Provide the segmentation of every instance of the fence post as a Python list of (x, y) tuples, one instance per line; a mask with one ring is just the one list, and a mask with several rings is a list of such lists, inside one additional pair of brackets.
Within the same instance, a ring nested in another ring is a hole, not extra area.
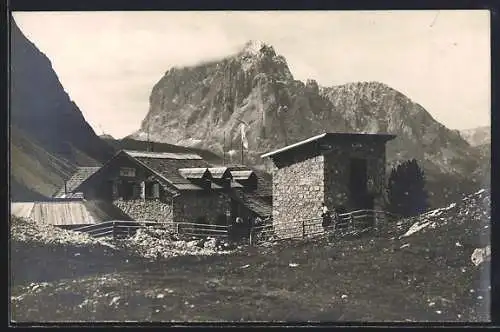
[(306, 220), (302, 219), (302, 237), (304, 240), (305, 236), (305, 221)]
[(250, 226), (249, 239), (249, 245), (252, 245), (253, 241), (252, 236), (253, 238), (253, 225)]
[(113, 221), (112, 226), (112, 233), (113, 239), (116, 239), (116, 229), (115, 225), (116, 223), (117, 222)]
[(349, 226), (349, 230), (351, 233), (354, 229), (354, 217), (352, 213), (350, 216)]

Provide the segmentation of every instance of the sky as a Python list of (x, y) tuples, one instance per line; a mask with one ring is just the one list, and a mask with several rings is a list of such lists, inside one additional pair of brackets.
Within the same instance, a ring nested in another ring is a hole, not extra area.
[(14, 12), (13, 17), (20, 29), (51, 61), (53, 67), (66, 91), (79, 107), (86, 119), (98, 134), (107, 133), (118, 139), (138, 130), (149, 108), (149, 98), (152, 88), (170, 67), (192, 65), (236, 53), (249, 40), (258, 40), (272, 45), (277, 53), (284, 56), (295, 79), (315, 79), (321, 86), (330, 86), (359, 81), (380, 81), (403, 93), (426, 109), (435, 119), (451, 129), (467, 129), (490, 124), (490, 23), (489, 12), (485, 10), (465, 11), (414, 11), (299, 11), (239, 12), (233, 11), (211, 12), (163, 12), (159, 11), (117, 12)]

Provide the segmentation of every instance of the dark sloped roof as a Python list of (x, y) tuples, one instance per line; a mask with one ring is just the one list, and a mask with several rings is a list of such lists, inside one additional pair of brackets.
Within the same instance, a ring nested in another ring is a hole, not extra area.
[(191, 182), (180, 174), (179, 169), (186, 168), (206, 168), (210, 165), (207, 162), (201, 159), (172, 159), (162, 158), (140, 157), (133, 157), (137, 160), (141, 162), (149, 168), (157, 172), (164, 177), (170, 181), (174, 186), (177, 184), (191, 184)]
[(257, 189), (254, 194), (261, 197), (265, 196), (270, 197), (272, 196), (272, 175), (264, 171), (256, 169), (243, 165), (230, 165), (226, 167), (228, 167), (231, 172), (236, 171), (253, 171), (257, 177)]
[(237, 199), (241, 203), (246, 207), (258, 215), (262, 218), (268, 217), (272, 215), (272, 206), (256, 195), (252, 193), (247, 193), (240, 189), (235, 189), (237, 190), (232, 190), (230, 196)]
[(292, 150), (305, 145), (318, 141), (326, 139), (331, 140), (347, 140), (351, 141), (370, 140), (376, 140), (384, 142), (394, 139), (396, 135), (377, 133), (379, 134), (363, 133), (323, 133), (298, 142), (281, 148), (261, 155), (261, 158), (269, 157), (273, 156), (277, 156), (286, 151)]
[[(99, 170), (100, 167), (78, 167), (76, 171), (70, 178), (66, 183), (67, 191), (69, 194), (83, 182), (98, 170)], [(54, 196), (57, 197), (62, 197), (65, 193), (65, 189), (63, 185), (59, 190)]]

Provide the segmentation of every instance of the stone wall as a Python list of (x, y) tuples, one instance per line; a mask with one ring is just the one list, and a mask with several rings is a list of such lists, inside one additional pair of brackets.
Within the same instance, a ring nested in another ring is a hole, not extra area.
[(350, 172), (350, 158), (362, 158), (367, 160), (367, 166), (368, 180), (373, 182), (373, 186), (370, 191), (374, 196), (374, 209), (384, 209), (385, 201), (385, 190), (386, 186), (385, 173), (385, 145), (379, 143), (367, 142), (361, 145), (344, 144), (343, 146), (337, 146), (325, 153), (325, 200), (327, 205), (330, 209), (337, 206), (344, 206), (348, 211), (354, 209), (352, 202), (350, 202), (349, 184)]
[[(291, 235), (301, 236), (302, 232), (302, 219), (318, 218), (324, 197), (324, 183), (323, 156), (320, 155), (281, 167), (273, 169), (273, 222), (275, 230), (278, 236)], [(290, 230), (285, 229), (293, 226), (297, 228)]]
[(226, 219), (225, 214), (226, 210), (230, 208), (230, 198), (222, 193), (199, 191), (195, 191), (191, 192), (186, 192), (175, 198), (174, 199), (174, 222), (187, 222), (196, 223), (219, 224), (226, 225)]
[(172, 202), (163, 201), (158, 199), (149, 199), (145, 200), (141, 199), (129, 200), (118, 199), (113, 201), (113, 204), (119, 208), (135, 220), (145, 221), (169, 222), (173, 222), (172, 213)]
[[(300, 236), (302, 232), (302, 220), (306, 219), (317, 218), (320, 214), (321, 203), (324, 201), (330, 210), (337, 207), (344, 207), (346, 211), (352, 211), (355, 207), (350, 191), (350, 158), (359, 158), (367, 160), (367, 179), (372, 185), (368, 185), (368, 192), (374, 196), (374, 210), (385, 210), (386, 168), (386, 159), (385, 144), (374, 141), (368, 141), (361, 144), (347, 141), (320, 148), (323, 154), (319, 155), (311, 150), (295, 150), (293, 154), (285, 155), (277, 161), (273, 169), (273, 222), (278, 236), (289, 235)], [(320, 218), (310, 226), (306, 227), (305, 235), (322, 230)], [(286, 227), (290, 227), (295, 221), (296, 229), (292, 230), (285, 230)]]

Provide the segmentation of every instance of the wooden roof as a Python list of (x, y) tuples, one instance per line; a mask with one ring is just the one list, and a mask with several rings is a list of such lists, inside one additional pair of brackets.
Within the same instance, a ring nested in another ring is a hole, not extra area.
[[(173, 154), (176, 158), (170, 158), (173, 153), (152, 153), (148, 152), (140, 153), (136, 151), (122, 150), (97, 171), (81, 183), (87, 186), (89, 181), (100, 181), (98, 178), (104, 169), (111, 167), (114, 160), (120, 156), (124, 156), (137, 165), (146, 169), (157, 177), (168, 187), (167, 189), (176, 191), (197, 190), (204, 190), (203, 188), (190, 180), (201, 179), (204, 174), (209, 174), (212, 181), (213, 180), (211, 188), (215, 190), (224, 189), (217, 180), (227, 176), (231, 178), (231, 172), (236, 170), (236, 174), (247, 176), (249, 171), (257, 175), (258, 196), (272, 196), (272, 188), (271, 175), (261, 171), (253, 170), (248, 167), (243, 165), (223, 166), (213, 166), (201, 158), (195, 158), (188, 154)], [(231, 188), (243, 188), (242, 184), (235, 181), (231, 181)], [(187, 159), (180, 158), (187, 155)]]
[(359, 133), (323, 133), (284, 147), (261, 155), (261, 158), (269, 157), (273, 157), (277, 156), (286, 151), (290, 151), (299, 147), (315, 142), (323, 140), (334, 141), (342, 140), (355, 141), (366, 141), (375, 140), (384, 143), (395, 138), (395, 135), (387, 134), (381, 134)]
[(38, 223), (45, 224), (49, 224), (57, 226), (76, 225), (82, 225), (93, 224), (106, 221), (115, 220), (130, 220), (132, 219), (110, 203), (78, 200), (68, 201), (62, 200), (60, 201), (55, 201), (20, 203), (11, 203), (11, 214), (20, 217), (29, 218)]
[[(92, 175), (100, 169), (100, 167), (78, 167), (74, 174), (70, 177), (66, 183), (67, 192), (70, 193), (75, 189), (82, 183)], [(57, 197), (63, 197), (65, 194), (65, 189), (64, 184), (54, 196)]]
[(178, 170), (179, 172), (184, 178), (189, 179), (201, 179), (205, 177), (210, 176), (210, 171), (209, 173), (208, 168), (182, 168)]
[(232, 197), (238, 201), (242, 204), (247, 208), (257, 214), (259, 217), (264, 218), (268, 217), (272, 215), (272, 206), (265, 201), (260, 197), (254, 193), (247, 193), (240, 189), (241, 190), (233, 190), (230, 195)]
[(180, 174), (179, 169), (192, 168), (208, 168), (209, 164), (205, 161), (201, 159), (174, 159), (142, 157), (134, 157), (134, 159), (138, 160), (149, 168), (157, 172), (167, 179), (175, 186), (178, 184), (192, 184), (192, 182)]
[(229, 167), (211, 167), (208, 169), (214, 179), (220, 179), (224, 178), (231, 177), (231, 174), (228, 168)]
[(252, 175), (255, 176), (255, 172), (251, 170), (231, 170), (230, 172), (234, 180), (248, 180)]
[(185, 159), (194, 160), (202, 160), (202, 157), (196, 154), (181, 153), (161, 152), (138, 151), (130, 150), (122, 150), (131, 156), (135, 158), (142, 158), (165, 159), (170, 159), (187, 160)]
[[(257, 188), (253, 195), (260, 197), (272, 197), (272, 175), (264, 171), (246, 166), (247, 165), (230, 165), (226, 167), (229, 167), (230, 172), (247, 171), (251, 171), (256, 174), (257, 180)], [(235, 179), (237, 182), (243, 180)]]

